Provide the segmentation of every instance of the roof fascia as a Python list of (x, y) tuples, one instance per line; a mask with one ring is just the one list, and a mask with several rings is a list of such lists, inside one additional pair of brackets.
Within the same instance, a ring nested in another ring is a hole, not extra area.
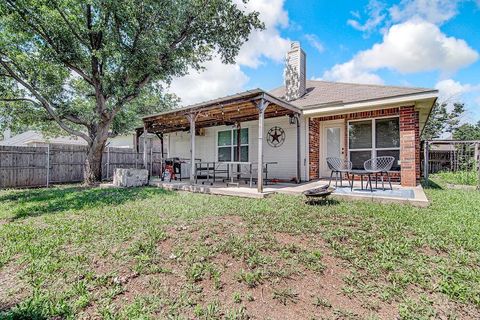
[(422, 100), (433, 99), (437, 98), (438, 94), (438, 90), (434, 90), (430, 92), (398, 97), (385, 98), (374, 100), (365, 101), (341, 104), (339, 103), (335, 103), (331, 105), (325, 104), (320, 107), (314, 107), (307, 109), (303, 109), (303, 114), (307, 116), (344, 113), (347, 112), (354, 111), (365, 108), (385, 106), (402, 105), (409, 102), (415, 103), (415, 101)]

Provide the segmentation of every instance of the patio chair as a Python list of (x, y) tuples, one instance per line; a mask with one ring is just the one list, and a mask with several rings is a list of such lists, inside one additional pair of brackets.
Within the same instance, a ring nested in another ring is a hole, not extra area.
[[(373, 173), (375, 175), (376, 189), (378, 185), (378, 174), (380, 174), (382, 183), (382, 189), (385, 190), (384, 181), (384, 174), (386, 174), (391, 190), (393, 190), (390, 177), (387, 171), (391, 170), (395, 160), (395, 158), (391, 156), (382, 156), (378, 157), (374, 157), (364, 162), (364, 169), (369, 172)], [(369, 179), (370, 187), (372, 182)]]
[(338, 187), (338, 176), (340, 176), (340, 185), (343, 186), (343, 182), (342, 173), (346, 173), (348, 181), (350, 181), (349, 176), (349, 171), (352, 170), (352, 162), (347, 160), (335, 157), (327, 157), (326, 159), (329, 170), (331, 170), (331, 173), (329, 183), (329, 187), (331, 184), (332, 179), (334, 172), (336, 176), (336, 182), (335, 186)]

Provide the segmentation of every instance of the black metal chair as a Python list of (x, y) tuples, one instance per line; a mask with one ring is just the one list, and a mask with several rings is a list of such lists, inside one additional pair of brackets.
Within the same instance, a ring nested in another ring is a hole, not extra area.
[(336, 182), (335, 186), (338, 187), (338, 176), (340, 176), (340, 185), (343, 186), (343, 182), (342, 173), (346, 173), (348, 181), (350, 181), (349, 176), (349, 172), (352, 168), (352, 162), (347, 160), (335, 157), (328, 157), (326, 158), (328, 169), (332, 171), (331, 172), (329, 183), (329, 187), (330, 186), (334, 172), (336, 176)]
[[(384, 183), (384, 174), (386, 174), (391, 190), (393, 190), (390, 177), (388, 173), (391, 169), (394, 163), (395, 158), (391, 156), (379, 156), (381, 157), (376, 157), (368, 160), (364, 162), (364, 169), (368, 172), (370, 172), (375, 175), (376, 189), (378, 186), (378, 174), (380, 174), (382, 183), (382, 189), (385, 190)], [(371, 182), (369, 178), (370, 187), (372, 187)]]

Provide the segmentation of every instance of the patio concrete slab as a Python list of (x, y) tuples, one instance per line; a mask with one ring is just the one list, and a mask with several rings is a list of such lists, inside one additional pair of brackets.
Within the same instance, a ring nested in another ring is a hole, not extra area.
[[(149, 184), (169, 190), (176, 190), (200, 193), (261, 199), (277, 193), (282, 194), (301, 195), (304, 191), (320, 187), (328, 184), (328, 180), (320, 180), (298, 184), (288, 183), (280, 183), (265, 185), (263, 193), (258, 193), (255, 185), (252, 189), (248, 185), (236, 187), (226, 187), (226, 183), (217, 182), (212, 185), (206, 185), (198, 184), (192, 185), (187, 182), (174, 181), (168, 182), (164, 182), (157, 178), (152, 178)], [(406, 188), (399, 185), (393, 185), (393, 190), (374, 189), (372, 193), (370, 190), (361, 190), (359, 182), (355, 182), (352, 191), (346, 182), (343, 187), (339, 186), (331, 196), (333, 198), (348, 200), (356, 200), (369, 201), (381, 203), (395, 203), (408, 204), (419, 207), (426, 207), (429, 203), (422, 187)]]

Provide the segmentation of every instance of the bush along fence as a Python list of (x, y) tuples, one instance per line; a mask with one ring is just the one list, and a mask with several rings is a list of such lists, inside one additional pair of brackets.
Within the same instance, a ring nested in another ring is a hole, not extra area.
[[(83, 175), (86, 156), (86, 147), (82, 146), (62, 145), (48, 145), (44, 147), (32, 147), (0, 146), (0, 188), (33, 187), (49, 186), (51, 184), (68, 183), (79, 182), (83, 180)], [(104, 181), (112, 179), (115, 168), (144, 168), (144, 155), (140, 145), (140, 150), (129, 148), (106, 147), (103, 155), (102, 166), (102, 173)], [(147, 165), (150, 175), (160, 175), (161, 163), (162, 155), (160, 150), (149, 148), (146, 154)]]
[(474, 141), (440, 140), (432, 140), (430, 141), (424, 141), (423, 148), (422, 170), (425, 181), (428, 181), (429, 174), (441, 172), (468, 173), (476, 180), (477, 187), (480, 191), (480, 140)]

